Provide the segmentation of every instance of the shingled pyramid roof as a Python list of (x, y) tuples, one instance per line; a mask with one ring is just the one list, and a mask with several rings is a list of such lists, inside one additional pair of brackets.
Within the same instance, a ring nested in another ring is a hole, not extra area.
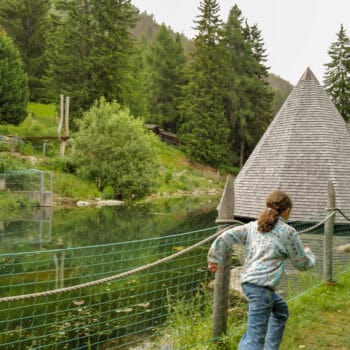
[(344, 209), (350, 208), (350, 137), (344, 120), (325, 91), (309, 68), (308, 68), (279, 111), (262, 137), (251, 155), (235, 180), (235, 203), (234, 208), (236, 217), (256, 218), (265, 206), (265, 198), (272, 190), (279, 189), (285, 191), (290, 194), (293, 201), (293, 209), (291, 219), (304, 219), (324, 211), (326, 209), (328, 181), (332, 181), (335, 187), (337, 207)]

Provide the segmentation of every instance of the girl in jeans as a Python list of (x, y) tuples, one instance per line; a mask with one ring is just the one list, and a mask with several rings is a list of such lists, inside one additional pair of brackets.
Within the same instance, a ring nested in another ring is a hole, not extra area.
[(289, 217), (292, 207), (292, 202), (288, 195), (281, 191), (274, 191), (266, 198), (266, 207), (257, 220), (244, 225), (227, 230), (213, 242), (208, 255), (209, 268), (212, 272), (216, 272), (224, 254), (234, 243), (240, 243), (245, 245), (245, 262), (241, 278), (242, 288), (249, 301), (247, 329), (239, 344), (239, 350), (278, 350), (281, 342), (286, 322), (288, 318), (288, 307), (285, 301), (274, 291), (283, 273), (286, 260), (289, 259), (298, 270), (305, 270), (315, 266), (315, 257), (309, 248), (304, 248), (295, 229), (286, 223)]

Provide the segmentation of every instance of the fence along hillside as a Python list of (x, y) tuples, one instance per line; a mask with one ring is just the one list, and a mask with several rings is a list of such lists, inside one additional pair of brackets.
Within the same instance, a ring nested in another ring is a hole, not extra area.
[[(213, 239), (223, 231), (225, 227), (214, 226), (210, 228), (151, 239), (76, 248), (47, 250), (0, 255), (0, 349), (22, 349), (29, 348), (52, 349), (152, 349), (152, 335), (166, 321), (169, 310), (180, 302), (190, 302), (196, 295), (202, 304), (198, 312), (204, 309), (205, 295), (213, 293), (209, 286), (214, 276), (207, 271), (207, 251)], [(280, 287), (285, 294), (289, 294), (289, 298), (294, 298), (324, 281), (324, 227), (334, 215), (350, 216), (350, 212), (342, 213), (333, 207), (330, 211), (317, 214), (302, 222), (290, 223), (299, 231), (304, 231), (301, 237), (305, 245), (310, 246), (318, 257), (316, 269), (306, 275), (289, 267)], [(332, 279), (350, 268), (350, 253), (338, 248), (350, 244), (350, 223), (335, 224), (332, 239)], [(233, 264), (237, 265), (241, 256), (239, 249), (235, 247)], [(176, 339), (168, 338), (164, 342), (176, 350)], [(213, 337), (202, 338), (203, 344), (211, 344)]]
[(10, 171), (5, 171), (0, 174), (0, 197), (5, 203), (5, 209), (6, 207), (6, 200), (17, 199), (21, 201), (28, 206), (52, 207), (53, 197), (53, 176), (52, 172), (35, 169), (24, 169), (26, 170)]

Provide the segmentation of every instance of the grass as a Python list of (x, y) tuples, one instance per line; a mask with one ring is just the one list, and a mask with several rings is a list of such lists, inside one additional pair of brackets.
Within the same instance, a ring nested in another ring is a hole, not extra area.
[[(203, 294), (194, 296), (192, 300), (184, 300), (177, 302), (176, 306), (169, 308), (169, 315), (166, 324), (161, 328), (156, 336), (157, 340), (147, 349), (160, 349), (164, 348), (179, 349), (183, 350), (187, 349), (194, 350), (212, 350), (220, 348), (212, 343), (212, 308), (213, 302), (211, 293), (206, 290)], [(230, 305), (228, 321), (229, 334), (225, 336), (222, 343), (224, 349), (237, 349), (237, 345), (244, 329), (244, 321), (246, 317), (247, 305), (239, 298), (233, 294), (230, 299)]]
[(191, 163), (183, 152), (177, 148), (163, 143), (160, 143), (160, 160), (162, 165), (160, 175), (160, 183), (157, 191), (164, 194), (171, 194), (185, 192), (212, 191), (221, 191), (224, 183), (223, 178), (215, 169), (203, 166), (195, 163)]
[(58, 120), (57, 121), (58, 115), (58, 111), (56, 110), (56, 106), (53, 104), (30, 103), (29, 103), (27, 108), (28, 112), (34, 113), (34, 114), (38, 119), (47, 124), (51, 126), (57, 124)]
[(29, 103), (27, 108), (28, 114), (27, 118), (18, 126), (10, 125), (0, 125), (0, 134), (9, 135), (18, 135), (19, 137), (34, 136), (56, 136), (57, 134), (56, 128), (57, 130), (58, 117), (56, 117), (55, 106), (51, 104)]
[(55, 172), (53, 186), (55, 193), (61, 197), (72, 198), (72, 200), (96, 198), (102, 195), (97, 189), (95, 185), (89, 181), (81, 179), (76, 176), (72, 174), (64, 173), (59, 173)]
[(282, 345), (281, 350), (297, 349), (318, 350), (345, 350), (350, 348), (350, 299), (349, 295), (350, 285), (350, 270), (339, 277), (338, 282), (335, 286), (320, 286), (308, 294), (298, 299), (293, 300), (290, 304), (290, 318), (287, 324), (286, 331)]
[[(333, 286), (321, 285), (304, 295), (294, 299), (289, 303), (290, 315), (280, 350), (300, 349), (313, 350), (345, 350), (350, 349), (350, 299), (349, 295), (350, 285), (350, 266), (346, 272), (339, 276), (337, 284)], [(187, 301), (182, 301), (170, 309), (169, 316), (167, 322), (157, 334), (157, 339), (152, 345), (148, 344), (147, 349), (157, 349), (171, 346), (175, 349), (208, 350), (220, 349), (233, 350), (237, 349), (239, 341), (245, 330), (247, 306), (235, 298), (231, 298), (231, 310), (228, 317), (228, 334), (223, 338), (222, 347), (211, 344), (212, 314), (212, 296), (206, 293), (204, 297), (194, 296), (193, 300)]]

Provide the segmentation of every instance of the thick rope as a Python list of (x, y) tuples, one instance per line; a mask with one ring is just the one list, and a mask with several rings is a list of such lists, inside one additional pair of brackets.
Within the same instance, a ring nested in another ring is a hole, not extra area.
[[(219, 230), (214, 234), (200, 241), (195, 244), (169, 256), (143, 266), (108, 277), (93, 281), (88, 282), (73, 286), (40, 292), (15, 296), (12, 296), (0, 298), (0, 303), (6, 302), (17, 301), (25, 300), (34, 298), (51, 296), (60, 294), (72, 291), (75, 291), (86, 288), (96, 286), (113, 281), (124, 278), (142, 271), (144, 271), (170, 261), (180, 256), (184, 255), (205, 244), (213, 240), (224, 232), (236, 225), (230, 225), (232, 226), (225, 227)], [(299, 234), (308, 232), (313, 230), (324, 224), (329, 218), (336, 214), (339, 209), (329, 209), (333, 210), (330, 214), (317, 224), (309, 228), (299, 232)], [(235, 221), (239, 224), (243, 224), (241, 221)]]
[(311, 231), (319, 227), (325, 223), (328, 219), (336, 214), (336, 212), (334, 211), (332, 212), (317, 224), (311, 227), (304, 230), (298, 232), (298, 234), (303, 234)]
[(346, 220), (350, 222), (350, 218), (339, 208), (330, 208), (326, 210), (329, 211), (334, 211), (334, 212), (336, 211), (340, 213)]
[(221, 229), (214, 234), (200, 241), (195, 244), (180, 251), (171, 255), (148, 264), (131, 270), (108, 277), (93, 281), (88, 282), (81, 284), (73, 286), (35, 293), (15, 296), (6, 297), (0, 298), (0, 303), (14, 301), (18, 301), (41, 297), (45, 297), (78, 290), (85, 288), (99, 285), (110, 282), (127, 277), (134, 274), (157, 266), (163, 263), (167, 262), (185, 254), (190, 252), (198, 247), (207, 243), (214, 239), (225, 231), (234, 226), (232, 225)]

